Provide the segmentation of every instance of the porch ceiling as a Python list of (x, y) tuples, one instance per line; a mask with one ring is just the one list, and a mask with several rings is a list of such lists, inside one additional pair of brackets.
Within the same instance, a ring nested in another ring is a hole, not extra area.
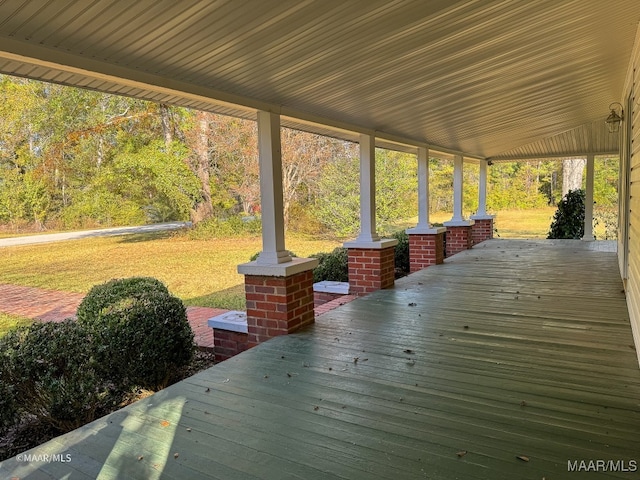
[(282, 112), (283, 124), (355, 140), (358, 132), (378, 133), (384, 145), (404, 149), (403, 144), (430, 144), (435, 150), (461, 152), (471, 157), (502, 158), (554, 154), (609, 153), (617, 148), (617, 142), (603, 132), (608, 103), (620, 100), (640, 14), (638, 0), (543, 0), (515, 2), (511, 0), (354, 1), (246, 0), (184, 0), (180, 1), (130, 0), (0, 0), (0, 72), (252, 118), (256, 108)]

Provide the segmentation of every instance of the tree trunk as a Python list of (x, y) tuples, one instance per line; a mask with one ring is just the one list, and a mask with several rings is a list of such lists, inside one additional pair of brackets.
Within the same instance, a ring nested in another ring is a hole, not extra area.
[(160, 103), (159, 106), (161, 120), (161, 124), (166, 147), (168, 148), (173, 140), (173, 131), (172, 127), (170, 114), (168, 105)]
[(583, 173), (586, 163), (586, 159), (578, 159), (575, 158), (571, 159), (563, 159), (563, 177), (562, 194), (563, 198), (570, 190), (582, 189), (582, 181)]
[(197, 122), (196, 143), (195, 153), (192, 165), (192, 169), (200, 182), (201, 188), (201, 197), (191, 210), (190, 214), (191, 220), (194, 225), (213, 216), (213, 211), (211, 195), (209, 161), (209, 120), (208, 115), (204, 112), (198, 112), (196, 118)]

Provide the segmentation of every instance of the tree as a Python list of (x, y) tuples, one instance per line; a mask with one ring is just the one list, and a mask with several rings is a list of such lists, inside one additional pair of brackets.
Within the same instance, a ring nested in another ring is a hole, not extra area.
[(190, 216), (192, 223), (196, 224), (213, 216), (213, 208), (211, 195), (209, 141), (211, 129), (210, 128), (210, 114), (200, 111), (195, 114), (195, 124), (192, 139), (193, 137), (192, 153), (189, 159), (189, 163), (191, 170), (199, 181), (199, 194), (195, 203), (191, 209)]
[[(346, 237), (355, 235), (359, 229), (360, 207), (359, 184), (359, 159), (352, 157), (341, 157), (326, 164), (318, 183), (318, 191), (314, 211), (317, 218), (324, 226), (339, 236)], [(415, 156), (398, 152), (376, 149), (376, 222), (378, 232), (383, 234), (390, 233), (395, 223), (413, 215), (416, 210), (417, 198), (417, 169)]]
[(586, 159), (582, 158), (567, 158), (562, 161), (562, 172), (563, 176), (562, 189), (562, 197), (566, 196), (571, 190), (577, 190), (582, 188), (583, 173), (586, 163)]

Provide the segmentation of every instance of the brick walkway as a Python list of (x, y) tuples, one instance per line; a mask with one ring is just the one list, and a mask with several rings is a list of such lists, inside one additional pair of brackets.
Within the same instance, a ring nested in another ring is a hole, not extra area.
[[(61, 321), (70, 317), (74, 317), (78, 306), (83, 298), (83, 294), (4, 284), (0, 284), (0, 312), (43, 321)], [(188, 319), (194, 333), (196, 343), (201, 350), (213, 350), (213, 331), (207, 324), (208, 319), (226, 312), (228, 310), (213, 308), (192, 306), (187, 308)], [(316, 317), (353, 300), (355, 296), (348, 295), (321, 305), (315, 309)]]
[[(61, 321), (70, 317), (74, 317), (78, 306), (84, 297), (84, 294), (56, 291), (30, 287), (0, 284), (0, 312), (43, 321)], [(213, 349), (213, 338), (212, 329), (208, 327), (207, 320), (228, 311), (223, 309), (200, 307), (187, 307), (187, 313), (188, 319), (194, 333), (195, 341), (199, 348), (207, 350)]]

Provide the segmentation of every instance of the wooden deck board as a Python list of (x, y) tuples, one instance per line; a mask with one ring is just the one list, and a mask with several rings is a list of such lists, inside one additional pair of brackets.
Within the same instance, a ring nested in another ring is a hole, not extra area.
[[(217, 478), (314, 479), (337, 478), (523, 479), (584, 478), (586, 472), (567, 472), (567, 461), (584, 460), (640, 461), (640, 376), (615, 254), (598, 250), (601, 246), (579, 241), (494, 241), (486, 242), (441, 264), (401, 279), (394, 288), (366, 296), (319, 317), (315, 325), (299, 333), (272, 340), (122, 410), (39, 447), (28, 453), (70, 453), (71, 463), (18, 463), (15, 458), (0, 464), (0, 476), (27, 478)], [(588, 472), (589, 478), (631, 478), (628, 472)], [(525, 455), (528, 463), (515, 457)]]

